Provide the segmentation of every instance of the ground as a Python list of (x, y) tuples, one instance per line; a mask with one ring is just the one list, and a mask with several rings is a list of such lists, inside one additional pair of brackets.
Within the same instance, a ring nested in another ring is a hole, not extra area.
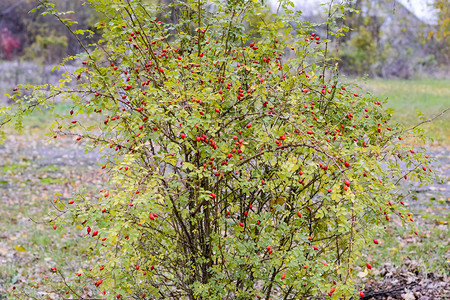
[[(80, 269), (88, 267), (82, 241), (85, 237), (81, 229), (74, 226), (54, 229), (49, 221), (55, 214), (53, 203), (55, 192), (60, 194), (59, 199), (70, 199), (73, 192), (86, 185), (93, 190), (99, 190), (104, 182), (104, 175), (99, 160), (101, 153), (85, 154), (81, 145), (72, 138), (59, 137), (55, 139), (43, 134), (47, 131), (49, 116), (46, 112), (34, 113), (27, 122), (25, 131), (21, 134), (8, 129), (8, 137), (5, 144), (0, 147), (0, 231), (0, 300), (14, 294), (20, 298), (59, 299), (52, 291), (52, 287), (36, 290), (37, 286), (47, 286), (53, 279), (50, 269), (55, 266), (62, 266), (64, 272), (72, 275)], [(448, 112), (443, 117), (423, 126), (436, 141), (424, 146), (438, 160), (433, 166), (442, 178), (429, 187), (407, 187), (413, 193), (406, 203), (414, 213), (418, 231), (416, 235), (396, 224), (394, 220), (386, 235), (380, 238), (380, 246), (371, 253), (364, 253), (364, 260), (371, 261), (372, 270), (356, 270), (365, 299), (450, 299), (450, 236), (448, 232), (448, 224), (450, 220), (450, 146), (450, 120)], [(396, 120), (412, 126), (417, 121), (415, 109), (420, 109), (428, 116), (436, 115), (450, 105), (450, 82), (441, 80), (401, 81), (368, 81), (364, 87), (383, 97), (390, 96), (389, 106), (397, 109)], [(70, 110), (69, 106), (63, 104), (57, 109)]]

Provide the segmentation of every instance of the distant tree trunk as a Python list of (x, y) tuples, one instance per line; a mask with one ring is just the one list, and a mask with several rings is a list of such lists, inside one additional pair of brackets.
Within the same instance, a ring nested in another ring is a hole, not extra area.
[(20, 65), (21, 61), (20, 59), (17, 59), (17, 67), (15, 69), (15, 75), (14, 82), (14, 86), (17, 86), (19, 83), (19, 73), (21, 69)]
[[(344, 24), (350, 28), (351, 30), (344, 36), (340, 38), (340, 43), (344, 44), (345, 43), (349, 40), (351, 39), (352, 34), (352, 30), (358, 30), (359, 27), (362, 23), (363, 18), (362, 18), (361, 14), (359, 14), (355, 12), (349, 11), (346, 16), (344, 22)], [(362, 0), (357, 0), (353, 1), (349, 1), (349, 8), (356, 10), (361, 11), (362, 4)]]

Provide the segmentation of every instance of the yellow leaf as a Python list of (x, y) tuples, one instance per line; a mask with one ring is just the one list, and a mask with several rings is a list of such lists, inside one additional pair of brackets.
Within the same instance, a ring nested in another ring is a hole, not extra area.
[(331, 195), (331, 199), (332, 201), (336, 201), (338, 199), (338, 195), (336, 193), (332, 193)]
[(272, 198), (270, 201), (270, 207), (271, 211), (274, 211), (275, 209), (274, 205), (282, 205), (286, 202), (286, 198), (284, 197), (281, 197), (277, 198)]
[(22, 246), (15, 246), (15, 249), (20, 252), (24, 252), (27, 250)]
[(226, 144), (222, 144), (220, 150), (224, 153), (230, 152), (229, 151), (229, 149), (227, 145)]

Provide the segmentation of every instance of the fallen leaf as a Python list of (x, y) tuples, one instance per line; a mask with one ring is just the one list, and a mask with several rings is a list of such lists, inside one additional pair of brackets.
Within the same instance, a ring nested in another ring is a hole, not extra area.
[(24, 247), (19, 245), (20, 246), (15, 246), (15, 249), (20, 252), (25, 252), (26, 250)]

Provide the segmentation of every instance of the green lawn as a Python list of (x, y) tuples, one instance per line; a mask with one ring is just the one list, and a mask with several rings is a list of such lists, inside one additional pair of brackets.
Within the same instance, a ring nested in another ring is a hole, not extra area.
[[(416, 219), (418, 227), (418, 236), (411, 234), (411, 230), (393, 226), (380, 238), (384, 247), (378, 247), (368, 255), (368, 259), (374, 262), (374, 265), (380, 265), (375, 262), (384, 262), (388, 256), (390, 262), (397, 266), (401, 264), (405, 258), (409, 258), (418, 263), (419, 272), (426, 272), (448, 273), (448, 243), (445, 239), (448, 235), (448, 209), (440, 209), (441, 216), (425, 206), (435, 207), (431, 201), (417, 212)], [(360, 87), (365, 90), (382, 99), (388, 98), (388, 103), (384, 107), (394, 109), (393, 120), (412, 127), (420, 122), (417, 111), (421, 112), (429, 119), (450, 107), (450, 80), (425, 79), (419, 80), (397, 80), (378, 79), (369, 80)], [(438, 146), (450, 147), (450, 111), (447, 112), (431, 122), (421, 125), (428, 136), (432, 137)], [(448, 200), (448, 195), (442, 195), (442, 201)], [(432, 196), (422, 195), (426, 197)]]
[[(411, 126), (420, 122), (416, 112), (419, 111), (426, 115), (427, 119), (437, 114), (450, 107), (450, 80), (433, 79), (411, 80), (396, 80), (386, 79), (380, 80), (369, 80), (362, 87), (383, 99), (389, 98), (387, 107), (395, 109), (394, 120), (405, 124)], [(439, 144), (450, 145), (450, 110), (432, 122), (422, 125), (424, 130)]]
[[(427, 119), (432, 117), (437, 114), (450, 107), (450, 80), (432, 79), (411, 80), (391, 79), (377, 79), (367, 81), (361, 85), (362, 89), (370, 92), (382, 99), (388, 98), (388, 104), (384, 106), (395, 109), (393, 119), (406, 125), (412, 126), (420, 122), (417, 110), (426, 115)], [(421, 126), (438, 144), (450, 145), (450, 111), (444, 114), (430, 123), (427, 123)], [(25, 119), (24, 125), (28, 127), (43, 129), (48, 128), (54, 117), (48, 110), (35, 110), (29, 117)], [(71, 109), (71, 105), (66, 103), (56, 104), (55, 113), (66, 113)]]
[[(43, 138), (54, 118), (52, 113), (46, 110), (40, 111), (35, 110), (24, 122), (26, 129), (15, 143), (10, 143), (3, 152), (0, 165), (0, 223), (4, 225), (0, 233), (0, 255), (8, 255), (6, 262), (0, 265), (0, 299), (12, 291), (12, 286), (17, 286), (17, 291), (36, 292), (35, 286), (44, 283), (50, 267), (59, 266), (68, 274), (72, 275), (87, 263), (85, 252), (87, 246), (82, 242), (84, 232), (74, 226), (58, 227), (55, 231), (49, 223), (35, 224), (28, 219), (43, 220), (53, 209), (51, 203), (55, 191), (68, 195), (77, 190), (87, 182), (99, 187), (103, 184), (94, 161), (89, 167), (77, 167), (54, 165), (40, 165), (27, 149), (38, 146), (32, 142), (36, 139), (50, 139), (47, 137)], [(417, 261), (421, 272), (429, 272), (448, 273), (448, 217), (434, 216), (434, 210), (428, 212), (425, 206), (421, 213), (423, 217), (416, 217), (418, 225), (418, 235), (413, 235), (410, 230), (392, 226), (385, 235), (380, 236), (381, 247), (365, 255), (364, 261), (370, 261), (376, 271), (387, 259), (397, 266), (407, 257)], [(369, 80), (362, 88), (382, 98), (390, 98), (387, 107), (395, 108), (394, 120), (411, 126), (420, 121), (415, 111), (419, 110), (430, 117), (441, 112), (450, 106), (450, 80), (431, 80)], [(443, 146), (450, 146), (450, 111), (431, 123), (424, 124), (424, 129)], [(67, 113), (71, 108), (70, 104), (62, 103), (55, 106), (55, 113)], [(74, 151), (68, 139), (58, 139), (54, 141), (58, 146), (65, 145), (68, 151)], [(18, 135), (9, 128), (11, 136)]]

